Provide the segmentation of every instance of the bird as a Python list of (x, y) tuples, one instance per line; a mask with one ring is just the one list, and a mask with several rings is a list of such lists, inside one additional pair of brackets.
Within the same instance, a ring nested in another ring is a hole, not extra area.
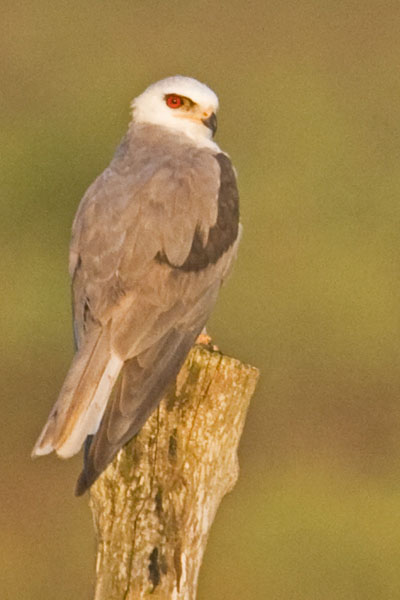
[(122, 447), (137, 434), (159, 403), (168, 386), (174, 381), (190, 350), (203, 330), (217, 299), (218, 293), (234, 262), (241, 233), (236, 172), (229, 157), (213, 140), (217, 125), (218, 97), (208, 86), (191, 77), (176, 75), (154, 83), (133, 100), (131, 122), (109, 165), (89, 187), (79, 205), (73, 222), (69, 258), (72, 295), (75, 354), (56, 402), (32, 452), (33, 457), (55, 452), (60, 458), (69, 458), (84, 448), (84, 464), (75, 489), (78, 496), (88, 490)]

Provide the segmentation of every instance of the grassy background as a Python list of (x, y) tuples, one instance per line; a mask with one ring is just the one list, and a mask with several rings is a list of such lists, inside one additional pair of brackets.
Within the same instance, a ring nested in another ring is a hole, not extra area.
[(7, 600), (90, 599), (92, 590), (94, 543), (87, 501), (74, 499), (72, 492), (81, 457), (63, 463), (52, 457), (30, 463), (29, 452), (57, 394), (72, 355), (67, 255), (71, 220), (85, 188), (107, 164), (127, 125), (129, 101), (151, 82), (174, 73), (188, 74), (208, 83), (220, 95), (218, 143), (230, 153), (239, 172), (244, 236), (237, 265), (209, 326), (221, 349), (261, 368), (262, 377), (250, 411), (240, 450), (241, 478), (233, 493), (224, 500), (214, 525), (200, 579), (199, 600), (391, 600), (400, 597), (400, 477), (399, 338), (400, 264), (399, 207), (400, 87), (399, 2), (387, 0), (316, 0), (253, 2), (85, 0), (18, 2), (2, 0), (0, 27), (0, 146), (1, 408), (0, 598)]

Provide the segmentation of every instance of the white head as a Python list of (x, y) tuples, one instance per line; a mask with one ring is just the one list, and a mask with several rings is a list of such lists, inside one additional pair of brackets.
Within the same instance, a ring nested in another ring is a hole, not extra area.
[(215, 145), (211, 140), (216, 130), (216, 112), (218, 108), (218, 99), (215, 93), (204, 84), (192, 78), (181, 76), (175, 76), (158, 81), (147, 88), (141, 95), (134, 99), (132, 103), (133, 115), (133, 121), (137, 123), (149, 123), (163, 126), (185, 134), (201, 145)]

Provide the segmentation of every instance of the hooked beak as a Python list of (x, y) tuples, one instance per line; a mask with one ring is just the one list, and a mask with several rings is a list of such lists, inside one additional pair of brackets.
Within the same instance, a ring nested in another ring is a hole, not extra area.
[(212, 136), (214, 136), (217, 129), (217, 118), (215, 113), (212, 113), (209, 117), (202, 119), (203, 124), (211, 130), (212, 134)]

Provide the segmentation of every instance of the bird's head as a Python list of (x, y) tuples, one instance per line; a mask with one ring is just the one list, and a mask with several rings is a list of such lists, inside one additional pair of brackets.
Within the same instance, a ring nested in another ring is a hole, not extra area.
[(215, 93), (204, 84), (192, 78), (181, 76), (175, 76), (158, 81), (147, 88), (141, 95), (134, 99), (132, 104), (133, 114), (133, 121), (137, 123), (149, 123), (164, 126), (187, 135), (200, 144), (208, 145), (216, 130), (217, 125), (216, 112), (218, 108), (218, 99)]

